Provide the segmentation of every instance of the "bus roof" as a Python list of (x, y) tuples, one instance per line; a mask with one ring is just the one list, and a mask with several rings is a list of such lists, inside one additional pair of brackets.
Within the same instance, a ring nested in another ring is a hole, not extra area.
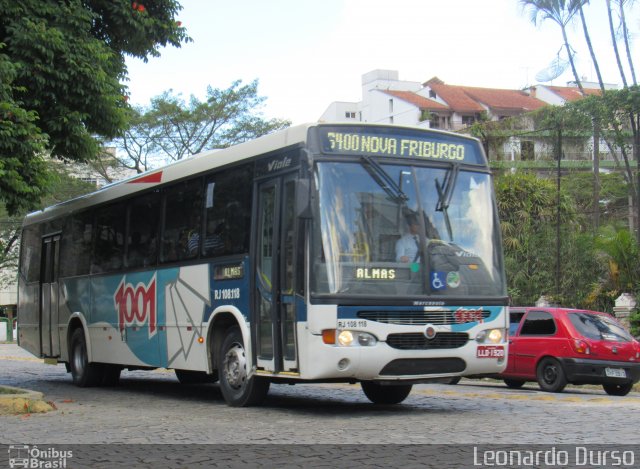
[[(389, 127), (389, 124), (375, 124), (359, 122), (355, 123), (339, 123), (320, 122), (298, 125), (243, 143), (224, 149), (206, 151), (157, 169), (152, 170), (106, 186), (94, 192), (30, 213), (25, 217), (23, 226), (45, 221), (76, 212), (89, 207), (100, 204), (146, 190), (155, 186), (177, 181), (196, 174), (288, 147), (306, 143), (309, 128), (326, 125), (333, 127), (347, 126), (368, 127)], [(441, 134), (454, 135), (458, 138), (478, 140), (472, 137), (438, 130), (396, 125), (397, 128), (405, 128)]]
[(192, 174), (196, 174), (286, 147), (306, 142), (308, 129), (318, 124), (305, 124), (295, 126), (243, 143), (219, 150), (209, 150), (159, 168), (108, 185), (96, 191), (28, 214), (25, 218), (24, 225), (41, 222), (81, 210), (88, 207), (106, 202), (160, 185), (185, 178)]

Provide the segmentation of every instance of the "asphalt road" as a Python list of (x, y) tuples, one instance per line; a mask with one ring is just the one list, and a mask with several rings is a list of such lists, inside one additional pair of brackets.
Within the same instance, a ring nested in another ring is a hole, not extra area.
[[(445, 451), (467, 452), (478, 445), (547, 445), (635, 445), (639, 443), (640, 393), (634, 392), (624, 397), (613, 397), (594, 387), (570, 388), (559, 394), (542, 393), (533, 383), (519, 390), (512, 390), (496, 382), (464, 380), (458, 385), (418, 385), (403, 404), (392, 406), (377, 406), (370, 403), (357, 385), (273, 385), (264, 406), (251, 408), (231, 408), (225, 404), (217, 385), (180, 385), (170, 370), (123, 372), (120, 386), (112, 388), (76, 388), (62, 365), (49, 366), (12, 344), (0, 344), (0, 383), (44, 392), (46, 400), (54, 403), (58, 410), (49, 413), (0, 417), (0, 443), (7, 445), (58, 445), (93, 445), (121, 456), (123, 445), (163, 445), (159, 446), (138, 446), (148, 458), (148, 448), (173, 448), (174, 455), (181, 448), (195, 448), (194, 444), (230, 449), (219, 467), (250, 467), (248, 460), (237, 459), (247, 445), (259, 452), (261, 461), (275, 461), (267, 455), (293, 448), (315, 451), (325, 445), (330, 456), (333, 448), (349, 448), (362, 456), (360, 448), (367, 448), (366, 455), (379, 462), (385, 454), (404, 467), (412, 467), (411, 458), (400, 460), (393, 454), (410, 445), (445, 445)], [(111, 454), (88, 464), (67, 467), (114, 467), (115, 456)], [(163, 463), (129, 467), (198, 467), (198, 461), (180, 459), (182, 466)], [(444, 465), (428, 466), (414, 449), (416, 467), (456, 467)], [(441, 447), (431, 447), (427, 457), (442, 453)], [(308, 467), (313, 459), (301, 458), (300, 467)], [(335, 468), (329, 461), (320, 457), (319, 461)], [(372, 457), (372, 451), (382, 451), (380, 456)], [(0, 468), (3, 455), (0, 448)], [(640, 451), (636, 456), (640, 466)]]

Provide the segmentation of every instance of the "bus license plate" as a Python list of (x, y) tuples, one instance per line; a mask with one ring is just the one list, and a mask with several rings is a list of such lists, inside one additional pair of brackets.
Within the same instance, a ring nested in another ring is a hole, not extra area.
[(605, 374), (607, 377), (626, 378), (626, 373), (624, 369), (616, 368), (605, 368)]
[(477, 349), (477, 358), (505, 358), (505, 351), (503, 346), (491, 346), (479, 345)]

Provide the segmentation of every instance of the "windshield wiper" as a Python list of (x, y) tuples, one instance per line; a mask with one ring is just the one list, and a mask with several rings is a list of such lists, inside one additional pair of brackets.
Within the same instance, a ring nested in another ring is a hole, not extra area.
[(450, 240), (453, 241), (452, 229), (449, 216), (448, 215), (448, 209), (453, 195), (454, 189), (460, 169), (459, 165), (452, 164), (452, 166), (446, 172), (442, 185), (436, 177), (435, 183), (438, 194), (438, 201), (436, 205), (436, 211), (444, 212), (443, 213), (447, 230)]
[(368, 156), (362, 156), (363, 161), (362, 165), (369, 174), (379, 186), (380, 186), (393, 202), (400, 204), (406, 203), (410, 198), (404, 193), (400, 187), (386, 171), (386, 170), (379, 165), (375, 160)]

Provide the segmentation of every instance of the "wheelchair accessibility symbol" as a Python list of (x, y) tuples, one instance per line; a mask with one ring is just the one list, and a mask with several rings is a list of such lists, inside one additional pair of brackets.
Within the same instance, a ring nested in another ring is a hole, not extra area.
[(436, 271), (430, 271), (430, 284), (432, 290), (444, 290), (448, 287), (444, 279), (446, 279), (446, 272)]

